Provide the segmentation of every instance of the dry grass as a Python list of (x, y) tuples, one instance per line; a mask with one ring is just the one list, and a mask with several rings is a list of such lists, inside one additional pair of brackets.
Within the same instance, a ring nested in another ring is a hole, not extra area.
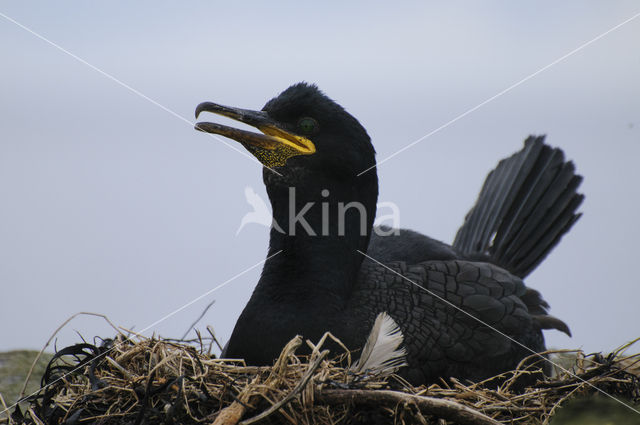
[(284, 349), (274, 367), (248, 367), (241, 362), (217, 359), (210, 355), (212, 339), (207, 343), (201, 339), (190, 343), (137, 336), (134, 340), (119, 335), (115, 340), (108, 340), (99, 345), (80, 344), (59, 350), (43, 376), (44, 389), (29, 399), (25, 411), (14, 408), (12, 416), (0, 419), (0, 424), (83, 424), (202, 423), (225, 424), (280, 423), (303, 424), (376, 423), (461, 424), (546, 424), (565, 400), (599, 391), (634, 402), (640, 401), (640, 355), (624, 356), (632, 342), (606, 357), (566, 351), (557, 352), (567, 363), (568, 353), (574, 354), (570, 374), (560, 370), (556, 377), (539, 382), (521, 393), (514, 391), (514, 382), (537, 370), (524, 367), (480, 383), (468, 384), (456, 381), (415, 388), (395, 376), (387, 377), (354, 374), (339, 365), (351, 362), (346, 352), (340, 359), (328, 359), (328, 350), (323, 350), (324, 339), (315, 346), (307, 342), (313, 349), (310, 357), (300, 358), (294, 354), (303, 342), (300, 337), (292, 340)]

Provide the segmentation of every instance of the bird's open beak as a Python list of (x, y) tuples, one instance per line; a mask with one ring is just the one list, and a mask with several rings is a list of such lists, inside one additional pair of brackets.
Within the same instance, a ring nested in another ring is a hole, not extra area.
[(198, 105), (195, 112), (196, 119), (201, 112), (210, 112), (230, 118), (255, 127), (263, 133), (256, 133), (209, 122), (199, 122), (194, 126), (197, 130), (209, 133), (218, 134), (230, 138), (239, 142), (248, 150), (262, 163), (268, 167), (283, 166), (290, 157), (300, 155), (309, 155), (316, 152), (315, 146), (311, 140), (302, 136), (294, 134), (284, 129), (265, 112), (248, 110), (221, 105), (210, 102), (205, 102)]

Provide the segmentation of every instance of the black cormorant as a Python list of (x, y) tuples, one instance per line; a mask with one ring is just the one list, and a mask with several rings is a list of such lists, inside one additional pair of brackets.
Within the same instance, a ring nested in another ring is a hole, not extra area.
[(360, 350), (378, 313), (387, 312), (403, 330), (407, 365), (399, 372), (412, 383), (428, 383), (444, 376), (480, 380), (515, 367), (531, 351), (540, 352), (546, 350), (541, 329), (553, 328), (570, 333), (565, 323), (547, 314), (548, 305), (535, 290), (525, 287), (523, 279), (546, 255), (580, 216), (575, 212), (584, 197), (575, 192), (581, 180), (561, 151), (545, 145), (542, 137), (528, 137), (522, 150), (500, 162), (487, 178), (480, 195), (451, 246), (409, 230), (401, 230), (398, 235), (380, 236), (372, 232), (378, 194), (375, 152), (367, 132), (357, 120), (313, 85), (302, 83), (291, 86), (257, 112), (205, 102), (198, 106), (195, 113), (213, 112), (256, 127), (261, 134), (207, 122), (197, 123), (197, 130), (223, 135), (238, 141), (264, 165), (263, 178), (278, 226), (272, 226), (268, 254), (259, 282), (237, 322), (224, 354), (227, 358), (242, 358), (252, 365), (270, 365), (287, 342), (297, 334), (316, 341), (328, 330), (352, 350)]

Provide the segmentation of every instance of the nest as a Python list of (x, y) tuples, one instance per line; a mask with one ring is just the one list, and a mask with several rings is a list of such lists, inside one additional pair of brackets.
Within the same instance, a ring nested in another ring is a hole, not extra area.
[(571, 352), (572, 364), (552, 378), (540, 380), (522, 392), (514, 391), (514, 383), (520, 378), (541, 373), (531, 361), (523, 361), (517, 369), (480, 383), (464, 383), (454, 379), (429, 386), (413, 387), (395, 375), (384, 377), (373, 374), (355, 374), (341, 365), (350, 363), (349, 352), (333, 360), (324, 346), (329, 334), (316, 345), (306, 342), (311, 348), (311, 356), (299, 357), (294, 353), (304, 343), (299, 336), (287, 344), (273, 367), (250, 367), (239, 361), (216, 359), (201, 338), (192, 343), (136, 336), (136, 341), (122, 336), (96, 344), (83, 343), (65, 348), (56, 353), (43, 376), (41, 390), (16, 407), (10, 417), (0, 419), (0, 424), (149, 424), (164, 423), (229, 425), (266, 423), (309, 424), (405, 423), (410, 424), (547, 424), (562, 403), (573, 397), (601, 392), (635, 402), (640, 400), (640, 355), (623, 356), (628, 344), (606, 357), (597, 354), (587, 355), (579, 351), (554, 352), (566, 357)]

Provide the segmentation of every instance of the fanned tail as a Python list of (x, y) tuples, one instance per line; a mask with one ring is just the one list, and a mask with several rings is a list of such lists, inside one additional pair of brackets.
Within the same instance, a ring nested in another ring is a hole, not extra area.
[(576, 211), (585, 196), (576, 192), (583, 178), (575, 173), (575, 167), (571, 161), (565, 161), (563, 151), (558, 148), (552, 148), (544, 143), (544, 136), (531, 136), (526, 139), (522, 150), (503, 160), (488, 174), (476, 203), (469, 212), (453, 243), (453, 247), (461, 254), (471, 258), (482, 258), (502, 267), (515, 275), (524, 278), (542, 261), (581, 216)]

